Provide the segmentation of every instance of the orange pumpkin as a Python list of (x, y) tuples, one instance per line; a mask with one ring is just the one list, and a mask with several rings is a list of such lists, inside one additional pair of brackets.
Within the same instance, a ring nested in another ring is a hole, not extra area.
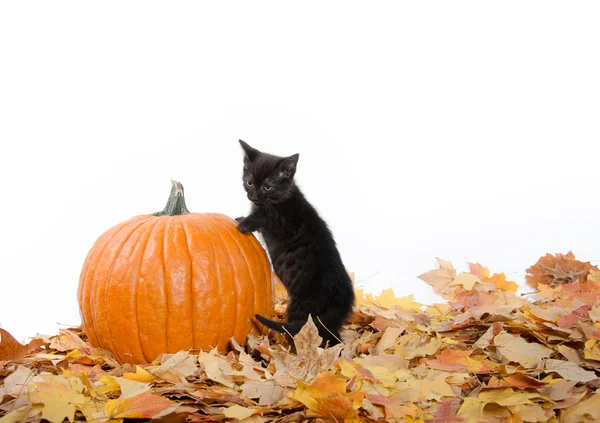
[(93, 346), (104, 348), (112, 352), (120, 362), (149, 363), (161, 354), (176, 352), (180, 350), (217, 348), (223, 352), (228, 351), (230, 337), (243, 344), (249, 332), (258, 330), (253, 318), (255, 313), (272, 317), (275, 299), (272, 273), (266, 253), (254, 235), (240, 233), (234, 220), (224, 215), (211, 213), (191, 213), (186, 209), (182, 185), (174, 180), (169, 201), (163, 211), (152, 215), (140, 215), (115, 226), (100, 236), (87, 255), (79, 280), (78, 299), (83, 328)]

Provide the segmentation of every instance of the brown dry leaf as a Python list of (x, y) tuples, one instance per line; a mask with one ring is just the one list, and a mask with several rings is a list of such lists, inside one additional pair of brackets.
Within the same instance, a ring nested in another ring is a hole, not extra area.
[(91, 350), (90, 345), (85, 342), (76, 334), (69, 330), (64, 330), (62, 329), (59, 331), (60, 335), (52, 339), (50, 346), (50, 348), (59, 351), (64, 352), (76, 349), (78, 349), (86, 354), (90, 354)]
[(599, 271), (596, 266), (592, 266), (590, 262), (583, 262), (576, 260), (574, 255), (571, 251), (564, 255), (559, 253), (555, 256), (548, 254), (538, 260), (536, 264), (527, 269), (526, 282), (530, 287), (537, 288), (541, 285), (546, 285), (551, 287), (576, 282), (584, 282), (591, 270)]
[(35, 382), (39, 382), (43, 381), (40, 377), (36, 377), (30, 369), (21, 365), (18, 365), (16, 370), (4, 380), (3, 391), (0, 391), (3, 394), (0, 398), (4, 395), (9, 395), (15, 397), (28, 392), (28, 386)]
[(0, 328), (0, 361), (18, 360), (36, 350), (43, 344), (43, 341), (38, 339), (34, 339), (27, 345), (23, 345), (16, 340), (10, 333), (5, 330)]
[(159, 367), (151, 372), (154, 376), (173, 383), (178, 383), (185, 380), (185, 378), (194, 374), (197, 370), (196, 363), (198, 360), (198, 356), (192, 355), (185, 351), (180, 351), (175, 354), (168, 356), (163, 356), (163, 360), (166, 359)]
[(223, 408), (223, 413), (226, 417), (241, 420), (247, 419), (257, 413), (258, 409), (252, 409), (247, 407), (243, 407), (239, 405), (234, 405), (230, 407)]
[(249, 398), (258, 399), (259, 405), (268, 406), (275, 404), (284, 398), (286, 390), (282, 387), (278, 385), (273, 381), (266, 381), (248, 380), (241, 385), (241, 393)]
[(310, 315), (307, 322), (302, 328), (294, 337), (294, 342), (297, 352), (295, 356), (291, 355), (286, 352), (273, 352), (273, 356), (275, 360), (276, 372), (274, 375), (274, 379), (277, 384), (287, 387), (295, 387), (297, 379), (308, 383), (312, 380), (319, 374), (331, 368), (334, 364), (344, 346), (342, 343), (325, 349), (319, 347), (322, 340), (318, 333), (318, 330)]
[(432, 286), (435, 292), (445, 298), (448, 293), (449, 293), (448, 288), (456, 277), (456, 271), (451, 263), (441, 259), (437, 258), (438, 263), (440, 267), (437, 269), (431, 270), (418, 276), (418, 278)]
[(504, 331), (494, 337), (494, 343), (500, 354), (508, 360), (522, 364), (526, 368), (532, 368), (537, 367), (541, 360), (548, 358), (551, 354), (551, 350), (538, 344), (533, 343), (529, 343), (520, 337), (516, 337)]
[(596, 394), (591, 397), (579, 403), (561, 411), (560, 416), (560, 423), (569, 423), (596, 422), (600, 421), (600, 394)]
[(591, 381), (598, 378), (594, 372), (585, 370), (575, 363), (568, 361), (549, 359), (545, 363), (545, 369), (548, 371), (557, 373), (567, 381), (583, 382), (583, 383)]
[(208, 378), (216, 382), (231, 388), (234, 384), (232, 377), (226, 374), (227, 372), (231, 372), (231, 365), (224, 359), (218, 356), (218, 352), (212, 349), (209, 353), (201, 351), (198, 357), (198, 361), (202, 366)]

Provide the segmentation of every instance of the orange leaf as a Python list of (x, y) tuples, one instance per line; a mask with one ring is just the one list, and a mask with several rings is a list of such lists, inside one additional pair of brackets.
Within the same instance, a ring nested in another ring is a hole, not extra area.
[(43, 340), (36, 339), (32, 340), (28, 345), (23, 345), (16, 340), (10, 333), (3, 329), (0, 329), (0, 361), (18, 360), (33, 351), (37, 349), (43, 344)]
[(149, 391), (145, 391), (140, 394), (127, 398), (122, 397), (118, 399), (110, 400), (105, 404), (104, 411), (107, 417), (118, 419), (129, 418), (157, 418), (165, 416), (173, 412), (178, 406), (178, 404), (167, 399), (153, 394)]

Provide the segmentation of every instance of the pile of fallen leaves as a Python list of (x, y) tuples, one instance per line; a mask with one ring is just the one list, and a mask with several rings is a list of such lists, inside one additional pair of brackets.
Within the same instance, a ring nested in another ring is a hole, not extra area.
[[(337, 422), (396, 421), (438, 423), (447, 422), (600, 422), (600, 269), (578, 261), (570, 254), (544, 257), (527, 271), (527, 283), (536, 290), (535, 296), (517, 294), (517, 284), (507, 280), (505, 274), (492, 274), (479, 264), (469, 264), (470, 272), (457, 273), (451, 263), (438, 259), (439, 268), (419, 276), (448, 302), (426, 306), (416, 303), (411, 296), (397, 299), (390, 289), (375, 297), (358, 291), (358, 306), (343, 334), (344, 343), (324, 350), (318, 347), (321, 340), (311, 319), (295, 338), (296, 354), (292, 354), (282, 335), (249, 337), (246, 347), (232, 343), (232, 351), (225, 356), (215, 351), (168, 354), (145, 366), (119, 365), (109, 353), (91, 346), (79, 328), (62, 330), (57, 337), (35, 337), (29, 345), (20, 345), (6, 331), (0, 334), (0, 423), (45, 420), (52, 422), (73, 421), (114, 422), (132, 419), (154, 419), (170, 422)], [(281, 314), (286, 305), (283, 298), (276, 307)]]

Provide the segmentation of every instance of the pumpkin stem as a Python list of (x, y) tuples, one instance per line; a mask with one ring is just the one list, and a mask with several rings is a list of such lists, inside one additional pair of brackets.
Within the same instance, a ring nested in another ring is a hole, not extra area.
[(185, 202), (183, 186), (180, 182), (172, 180), (172, 186), (169, 198), (167, 203), (165, 207), (162, 211), (151, 214), (154, 216), (171, 216), (182, 215), (190, 213), (186, 206)]

